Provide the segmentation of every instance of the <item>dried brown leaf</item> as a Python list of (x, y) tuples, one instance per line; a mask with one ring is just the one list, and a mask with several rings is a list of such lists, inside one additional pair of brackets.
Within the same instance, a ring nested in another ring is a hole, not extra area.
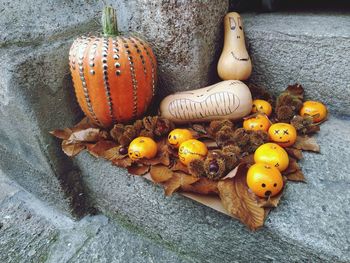
[(113, 159), (112, 161), (113, 165), (117, 165), (115, 166), (126, 168), (132, 165), (133, 163), (131, 159), (127, 157), (126, 158), (120, 159)]
[(114, 165), (119, 166), (125, 168), (131, 166), (133, 162), (132, 161), (128, 156), (127, 154), (124, 155), (120, 154), (119, 149), (123, 146), (115, 146), (117, 147), (109, 148), (111, 149), (105, 151), (101, 157), (111, 161)]
[(89, 144), (87, 145), (87, 149), (89, 152), (91, 154), (96, 157), (104, 157), (106, 151), (114, 147), (116, 147), (116, 143), (112, 141), (106, 140), (103, 140), (99, 141), (95, 144)]
[(190, 173), (188, 167), (182, 163), (177, 159), (174, 164), (171, 168), (172, 171), (180, 171), (185, 173), (188, 174)]
[(61, 145), (62, 147), (63, 152), (68, 156), (72, 157), (75, 156), (80, 153), (80, 152), (86, 148), (86, 147), (85, 143), (77, 142), (70, 142), (67, 140), (63, 140)]
[(129, 166), (127, 169), (130, 174), (137, 175), (143, 175), (149, 172), (150, 168), (150, 166), (148, 165), (131, 165), (133, 166)]
[(209, 179), (203, 177), (198, 180), (198, 181), (194, 183), (189, 185), (185, 185), (181, 186), (181, 190), (186, 192), (190, 192), (194, 193), (207, 195), (212, 194), (219, 194), (217, 186), (218, 185), (218, 181), (209, 180)]
[(72, 130), (68, 128), (64, 128), (66, 129), (61, 130), (63, 129), (59, 129), (52, 131), (49, 132), (49, 133), (58, 138), (64, 140), (68, 140), (71, 134), (72, 134)]
[(301, 160), (303, 157), (302, 150), (301, 150), (294, 148), (285, 148), (285, 149), (289, 156), (290, 156), (298, 160)]
[(301, 170), (300, 167), (297, 162), (295, 158), (289, 157), (289, 164), (286, 170), (284, 172), (283, 170), (283, 175), (287, 175)]
[(293, 147), (294, 148), (307, 151), (320, 152), (320, 147), (317, 143), (315, 138), (314, 137), (310, 137), (306, 135), (304, 136), (297, 136), (297, 139)]
[(249, 191), (249, 189), (246, 183), (246, 175), (247, 169), (243, 169), (231, 179), (219, 181), (218, 186), (219, 193), (223, 205), (230, 215), (237, 218), (246, 225), (252, 230), (255, 230), (263, 226), (265, 217), (265, 210), (260, 205), (257, 200), (255, 195)]
[(230, 179), (234, 178), (236, 175), (242, 173), (242, 170), (246, 170), (246, 165), (245, 163), (241, 163), (231, 171), (224, 177), (220, 180)]
[(153, 165), (152, 167), (151, 165), (150, 173), (152, 180), (156, 183), (161, 183), (166, 181), (172, 178), (173, 174), (173, 170), (172, 172), (168, 167), (161, 165)]
[(163, 184), (166, 196), (170, 196), (171, 195), (181, 187), (185, 187), (194, 183), (198, 181), (200, 179), (195, 177), (182, 173), (175, 172), (171, 178), (164, 183)]
[(87, 128), (87, 129), (76, 131), (73, 132), (68, 139), (68, 141), (73, 142), (96, 142), (100, 140), (107, 139), (108, 137), (107, 133), (106, 131), (102, 131), (98, 128)]
[(266, 208), (273, 208), (277, 207), (283, 194), (283, 190), (281, 190), (281, 192), (277, 194), (278, 195), (271, 197), (270, 195), (267, 199), (265, 198), (261, 198), (257, 197), (258, 199), (258, 201), (261, 207)]
[(286, 176), (289, 181), (304, 182), (306, 182), (306, 180), (302, 171), (300, 170), (298, 170), (294, 172), (287, 175)]
[(119, 149), (124, 146), (117, 146), (112, 148), (111, 148), (105, 151), (104, 152), (102, 156), (104, 158), (111, 161), (127, 158), (128, 154), (120, 154), (120, 153)]

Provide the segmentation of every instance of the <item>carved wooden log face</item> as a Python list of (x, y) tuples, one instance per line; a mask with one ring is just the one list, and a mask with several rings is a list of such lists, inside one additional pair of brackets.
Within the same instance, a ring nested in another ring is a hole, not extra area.
[(177, 123), (192, 122), (200, 122), (209, 121), (215, 119), (239, 119), (249, 114), (252, 108), (252, 100), (250, 90), (242, 81), (230, 80), (218, 83), (211, 86), (196, 90), (180, 92), (168, 96), (161, 102), (160, 109), (161, 116), (169, 119)]
[(126, 122), (142, 116), (150, 104), (155, 91), (156, 79), (156, 59), (150, 47), (145, 42), (138, 38), (117, 36), (118, 37), (82, 37), (75, 40), (71, 47), (69, 58), (72, 77), (77, 98), (80, 106), (86, 115), (97, 124), (104, 127), (108, 127), (112, 125), (116, 122)]

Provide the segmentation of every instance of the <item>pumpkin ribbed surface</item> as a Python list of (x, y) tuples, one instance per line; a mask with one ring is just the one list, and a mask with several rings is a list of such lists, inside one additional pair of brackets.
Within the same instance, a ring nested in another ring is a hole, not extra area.
[(114, 37), (81, 37), (75, 40), (71, 47), (69, 55), (70, 68), (74, 86), (78, 102), (81, 108), (86, 115), (99, 126), (108, 127), (117, 122), (126, 122), (141, 117), (145, 112), (150, 104), (155, 92), (156, 78), (156, 59), (149, 45), (142, 40), (136, 37), (129, 37), (118, 36)]

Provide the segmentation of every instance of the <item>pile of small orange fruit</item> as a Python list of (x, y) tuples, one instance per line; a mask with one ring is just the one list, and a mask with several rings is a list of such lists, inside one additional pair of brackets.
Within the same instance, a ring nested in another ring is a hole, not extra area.
[[(272, 112), (272, 108), (269, 102), (262, 100), (254, 100), (253, 103), (252, 113), (257, 113), (252, 117), (244, 120), (243, 127), (247, 130), (260, 130), (267, 131), (270, 139), (272, 143), (266, 143), (257, 148), (254, 154), (254, 158), (255, 164), (250, 167), (247, 174), (247, 184), (251, 191), (258, 196), (263, 197), (275, 196), (280, 192), (283, 187), (283, 179), (281, 173), (289, 166), (289, 158), (287, 152), (281, 147), (287, 147), (291, 146), (295, 143), (297, 136), (297, 131), (292, 125), (285, 123), (276, 123), (271, 125), (269, 118), (268, 118)], [(313, 117), (313, 122), (319, 122), (325, 119), (327, 114), (327, 109), (322, 103), (313, 101), (305, 101), (300, 111), (300, 115), (303, 116), (308, 115)]]

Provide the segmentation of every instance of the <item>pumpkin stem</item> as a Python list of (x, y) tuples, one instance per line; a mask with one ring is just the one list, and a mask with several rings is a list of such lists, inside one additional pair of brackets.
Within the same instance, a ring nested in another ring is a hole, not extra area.
[(116, 11), (113, 7), (109, 6), (105, 6), (102, 13), (102, 22), (103, 34), (106, 36), (117, 36), (120, 34), (119, 33), (117, 25), (117, 20)]

